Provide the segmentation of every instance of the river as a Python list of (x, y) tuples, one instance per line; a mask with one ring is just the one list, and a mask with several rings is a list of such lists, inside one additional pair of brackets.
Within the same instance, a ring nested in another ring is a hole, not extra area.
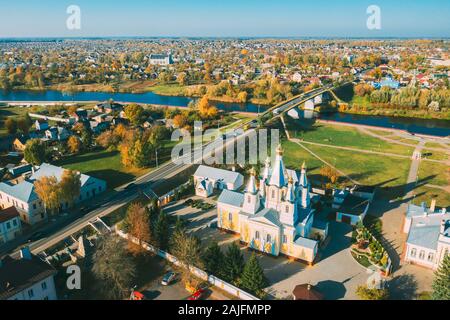
[[(168, 96), (159, 95), (152, 92), (140, 93), (114, 93), (92, 92), (77, 92), (70, 94), (54, 90), (38, 91), (24, 90), (0, 91), (0, 101), (8, 102), (27, 101), (25, 102), (37, 101), (41, 102), (50, 101), (104, 101), (110, 99), (118, 101), (185, 107), (194, 99), (188, 97)], [(312, 116), (323, 119), (357, 124), (370, 125), (379, 127), (400, 129), (416, 134), (424, 134), (444, 137), (450, 135), (450, 120), (428, 119), (382, 116), (356, 115), (341, 113), (332, 113), (328, 114), (308, 114), (307, 118)], [(231, 103), (213, 102), (219, 109), (230, 112), (234, 111), (256, 113), (259, 111), (263, 111), (268, 107), (249, 103), (242, 104), (236, 103)]]

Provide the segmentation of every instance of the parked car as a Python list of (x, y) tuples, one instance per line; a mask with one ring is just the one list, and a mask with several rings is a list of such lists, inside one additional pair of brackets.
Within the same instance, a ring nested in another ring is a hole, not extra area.
[(42, 232), (36, 232), (32, 234), (27, 240), (27, 242), (34, 242), (41, 239), (45, 237), (45, 234)]
[(199, 300), (204, 296), (205, 292), (205, 290), (203, 289), (198, 289), (197, 291), (193, 293), (189, 298), (188, 296), (188, 300)]
[(162, 285), (167, 286), (174, 282), (176, 279), (177, 274), (175, 272), (171, 271), (169, 272), (167, 272), (163, 277), (161, 283)]

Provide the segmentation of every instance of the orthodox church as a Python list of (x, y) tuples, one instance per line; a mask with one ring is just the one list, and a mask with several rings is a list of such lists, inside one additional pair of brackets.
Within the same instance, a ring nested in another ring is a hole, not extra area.
[(277, 149), (275, 161), (271, 167), (271, 159), (267, 159), (261, 177), (257, 178), (253, 169), (251, 173), (244, 193), (227, 190), (223, 190), (217, 202), (218, 220), (218, 227), (223, 230), (241, 235), (240, 240), (251, 248), (274, 256), (285, 255), (312, 264), (316, 258), (320, 241), (326, 238), (328, 231), (328, 223), (315, 219), (315, 210), (311, 206), (311, 197), (316, 196), (311, 193), (306, 171), (306, 167), (304, 163), (299, 176), (296, 171), (285, 168), (282, 156), (283, 152), (280, 145)]

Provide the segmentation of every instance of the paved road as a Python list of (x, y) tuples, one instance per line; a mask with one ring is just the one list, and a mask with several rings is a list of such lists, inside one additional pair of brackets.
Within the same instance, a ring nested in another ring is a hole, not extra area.
[[(97, 199), (99, 207), (85, 215), (75, 214), (59, 220), (38, 230), (50, 235), (44, 238), (29, 244), (31, 251), (35, 254), (43, 251), (66, 238), (72, 234), (77, 232), (87, 226), (89, 222), (107, 215), (136, 198), (139, 194), (138, 189), (141, 189), (144, 193), (149, 194), (153, 193), (152, 188), (170, 178), (175, 176), (190, 167), (194, 163), (200, 162), (209, 158), (208, 153), (198, 155), (194, 152), (193, 154), (189, 154), (178, 158), (176, 162), (168, 162), (149, 173), (138, 178), (132, 182), (136, 185), (126, 189), (126, 185), (116, 188), (116, 193), (106, 195)], [(25, 238), (20, 238), (19, 242), (16, 241), (2, 246), (0, 250), (0, 254), (13, 253), (13, 256), (17, 256), (19, 247), (25, 243)], [(244, 132), (236, 137), (236, 142), (251, 134), (253, 130), (249, 130)], [(222, 146), (223, 150), (229, 145), (235, 143), (235, 141), (229, 141)], [(202, 146), (203, 151), (207, 146), (215, 142), (211, 142)], [(182, 161), (188, 158), (193, 161)]]

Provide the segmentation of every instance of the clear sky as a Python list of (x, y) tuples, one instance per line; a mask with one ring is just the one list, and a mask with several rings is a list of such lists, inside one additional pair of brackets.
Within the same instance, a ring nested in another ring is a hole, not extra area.
[[(235, 36), (322, 37), (450, 37), (450, 0), (258, 0), (128, 0), (124, 1), (102, 0), (0, 0), (0, 37), (55, 37), (66, 36), (73, 37), (112, 36), (215, 36), (220, 37)], [(367, 17), (366, 8), (373, 3), (381, 8), (381, 30), (369, 30), (366, 26)], [(81, 10), (81, 30), (70, 30), (65, 26), (68, 15), (65, 11), (69, 5), (78, 5)]]

